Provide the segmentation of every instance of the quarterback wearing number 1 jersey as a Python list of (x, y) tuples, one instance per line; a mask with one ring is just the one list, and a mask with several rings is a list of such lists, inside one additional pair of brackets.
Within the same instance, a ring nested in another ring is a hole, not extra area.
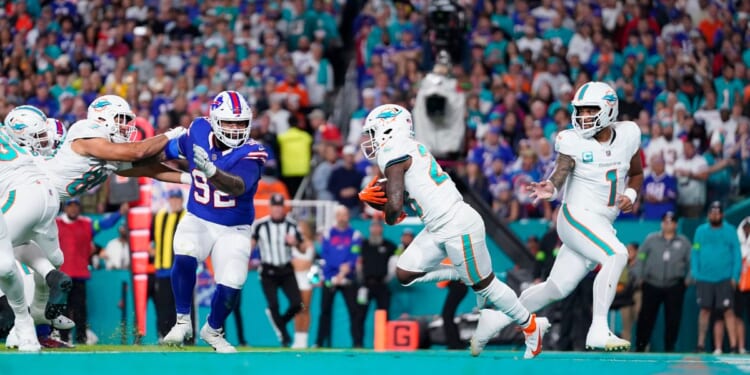
[(239, 293), (247, 277), (251, 237), (251, 225), (255, 217), (253, 200), (267, 155), (262, 145), (249, 138), (252, 116), (250, 108), (245, 99), (236, 91), (224, 91), (215, 97), (210, 109), (209, 118), (198, 118), (193, 121), (187, 134), (169, 143), (165, 151), (167, 157), (172, 159), (182, 157), (188, 160), (192, 183), (186, 214), (178, 225), (174, 240), (175, 257), (172, 272), (172, 283), (177, 316), (176, 323), (164, 339), (164, 343), (171, 345), (181, 345), (183, 341), (193, 335), (190, 318), (191, 302), (196, 280), (197, 264), (211, 255), (217, 287), (211, 302), (211, 310), (206, 322), (200, 330), (200, 337), (220, 353), (231, 353), (237, 351), (224, 337), (224, 322), (238, 300)]
[[(541, 352), (542, 338), (550, 325), (546, 318), (538, 318), (521, 305), (514, 291), (495, 277), (492, 269), (491, 260), (485, 241), (485, 227), (481, 216), (465, 202), (448, 174), (444, 172), (426, 147), (415, 140), (411, 115), (406, 109), (398, 105), (386, 104), (376, 108), (367, 116), (363, 130), (370, 139), (362, 143), (362, 150), (367, 158), (375, 159), (387, 178), (387, 196), (384, 203), (369, 199), (380, 191), (381, 187), (374, 184), (378, 176), (360, 193), (360, 199), (371, 204), (383, 204), (387, 224), (398, 223), (405, 216), (402, 210), (405, 206), (416, 212), (425, 226), (399, 258), (396, 273), (398, 279), (404, 286), (416, 282), (429, 282), (459, 279), (474, 290), (482, 304), (487, 303), (507, 314), (524, 329), (527, 347), (524, 358), (533, 358)], [(447, 256), (451, 261), (452, 265), (440, 265)]]
[[(640, 155), (640, 130), (637, 124), (628, 121), (617, 122), (618, 100), (615, 92), (608, 84), (601, 82), (588, 82), (579, 88), (573, 99), (572, 129), (563, 131), (558, 135), (555, 146), (558, 153), (554, 171), (547, 181), (529, 184), (530, 196), (539, 199), (554, 199), (558, 190), (565, 190), (557, 220), (557, 232), (563, 244), (556, 257), (548, 279), (523, 291), (519, 300), (531, 311), (536, 311), (569, 295), (589, 272), (601, 264), (593, 285), (593, 319), (586, 338), (587, 349), (610, 351), (626, 351), (631, 347), (629, 342), (614, 335), (609, 329), (608, 316), (620, 276), (628, 258), (626, 247), (616, 236), (613, 222), (620, 212), (628, 212), (632, 210), (643, 181), (643, 170)], [(479, 354), (489, 339), (508, 323), (507, 319), (489, 310), (482, 310), (475, 335), (472, 341), (472, 352)]]

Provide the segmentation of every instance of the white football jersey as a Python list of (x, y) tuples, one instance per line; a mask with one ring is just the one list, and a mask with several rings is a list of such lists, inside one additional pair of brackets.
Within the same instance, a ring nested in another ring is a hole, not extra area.
[(434, 232), (450, 221), (454, 214), (453, 206), (458, 202), (462, 202), (463, 198), (448, 174), (443, 171), (427, 148), (422, 144), (410, 139), (400, 140), (392, 139), (378, 151), (377, 161), (381, 171), (385, 171), (387, 167), (410, 158), (412, 162), (404, 177), (405, 181), (405, 187), (404, 204), (416, 212), (425, 225), (427, 229)]
[(53, 158), (46, 161), (46, 168), (61, 200), (65, 200), (83, 193), (105, 181), (111, 173), (121, 168), (121, 162), (107, 161), (88, 156), (83, 156), (73, 151), (71, 145), (74, 140), (84, 138), (102, 138), (109, 139), (109, 133), (104, 127), (94, 121), (86, 120), (81, 120), (71, 125), (66, 136)]
[(612, 223), (619, 213), (616, 203), (616, 197), (624, 192), (631, 159), (639, 151), (641, 136), (640, 129), (633, 121), (614, 122), (611, 126), (614, 132), (613, 139), (607, 144), (602, 144), (594, 138), (583, 138), (571, 129), (560, 132), (556, 138), (555, 148), (558, 153), (567, 155), (573, 158), (576, 166), (566, 180), (563, 202), (571, 206), (579, 207), (606, 216)]
[(40, 168), (36, 161), (36, 157), (13, 141), (5, 132), (0, 130), (0, 177), (0, 196), (4, 196), (10, 191), (21, 186), (40, 180), (46, 180), (47, 176), (42, 168)]

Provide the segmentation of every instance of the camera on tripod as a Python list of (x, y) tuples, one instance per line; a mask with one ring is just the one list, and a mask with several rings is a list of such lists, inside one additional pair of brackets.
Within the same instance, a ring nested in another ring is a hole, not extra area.
[(435, 0), (430, 3), (428, 10), (427, 28), (435, 51), (445, 50), (449, 52), (453, 61), (459, 61), (461, 55), (462, 43), (466, 26), (465, 14), (462, 6), (458, 4), (455, 0)]

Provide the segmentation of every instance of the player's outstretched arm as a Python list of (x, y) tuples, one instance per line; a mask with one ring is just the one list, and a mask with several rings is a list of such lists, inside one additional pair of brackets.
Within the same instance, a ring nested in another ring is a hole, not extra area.
[(129, 177), (149, 177), (157, 179), (161, 181), (175, 183), (190, 183), (191, 179), (189, 174), (181, 171), (159, 162), (154, 162), (156, 163), (142, 164), (143, 165), (136, 164), (133, 168), (117, 171), (118, 175)]
[(568, 176), (572, 171), (575, 165), (575, 161), (571, 156), (564, 154), (558, 154), (555, 164), (555, 168), (548, 180), (537, 183), (530, 183), (526, 188), (530, 193), (530, 197), (536, 201), (541, 200), (551, 200), (555, 198), (559, 189), (563, 186)]
[(117, 161), (130, 162), (135, 161), (153, 156), (162, 151), (170, 140), (178, 137), (187, 131), (182, 127), (178, 127), (160, 135), (139, 142), (125, 143), (115, 143), (103, 138), (83, 138), (74, 140), (71, 145), (74, 151), (79, 154), (85, 156), (89, 156), (108, 161)]
[(206, 150), (199, 146), (194, 144), (193, 147), (193, 160), (196, 168), (205, 174), (208, 179), (218, 190), (235, 197), (242, 195), (245, 191), (246, 186), (244, 180), (239, 176), (219, 169), (209, 160), (209, 156)]
[(633, 206), (637, 199), (637, 194), (641, 189), (643, 183), (644, 177), (643, 167), (641, 157), (641, 149), (639, 148), (637, 152), (631, 157), (628, 175), (628, 186), (623, 194), (618, 197), (618, 208), (622, 211), (627, 213), (633, 210)]
[(391, 165), (386, 167), (385, 171), (385, 175), (387, 179), (386, 191), (388, 192), (387, 202), (385, 204), (385, 220), (387, 224), (392, 225), (397, 223), (402, 215), (404, 204), (404, 198), (405, 184), (404, 179), (405, 173), (411, 163), (411, 159), (406, 159), (405, 161)]
[(557, 158), (555, 163), (555, 167), (549, 179), (549, 180), (554, 186), (558, 190), (562, 188), (569, 174), (571, 173), (575, 166), (575, 161), (571, 156), (564, 154), (559, 154)]

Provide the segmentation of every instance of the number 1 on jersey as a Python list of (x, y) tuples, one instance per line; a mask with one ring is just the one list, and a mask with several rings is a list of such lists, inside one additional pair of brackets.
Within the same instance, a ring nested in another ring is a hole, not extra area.
[(610, 192), (608, 202), (608, 206), (610, 207), (615, 205), (615, 201), (617, 188), (617, 169), (613, 169), (606, 172), (606, 179), (610, 184)]

